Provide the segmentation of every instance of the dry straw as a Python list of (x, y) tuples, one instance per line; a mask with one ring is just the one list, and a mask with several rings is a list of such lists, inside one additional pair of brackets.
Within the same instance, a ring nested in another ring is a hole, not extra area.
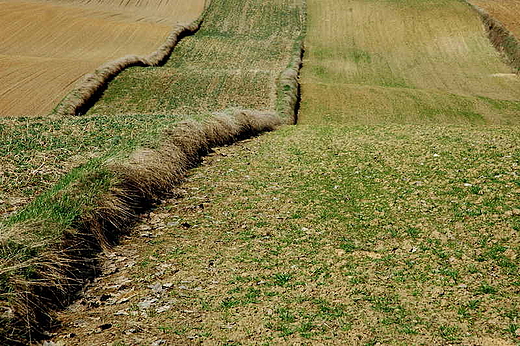
[(512, 67), (516, 69), (518, 74), (520, 71), (520, 43), (516, 37), (499, 21), (494, 18), (483, 9), (467, 1), (464, 1), (475, 10), (479, 14), (483, 21), (490, 40), (494, 47), (500, 52), (504, 54)]
[(287, 124), (296, 124), (300, 100), (300, 95), (299, 72), (302, 65), (304, 50), (303, 38), (300, 38), (296, 43), (296, 48), (291, 61), (287, 68), (280, 74), (278, 82), (278, 90), (279, 90), (277, 111), (280, 117), (284, 119)]
[(63, 307), (71, 300), (73, 292), (78, 290), (84, 282), (85, 278), (92, 277), (95, 270), (95, 254), (101, 249), (108, 247), (136, 221), (138, 214), (182, 181), (186, 171), (200, 162), (202, 156), (206, 155), (212, 147), (224, 145), (274, 129), (283, 123), (275, 114), (258, 113), (251, 111), (235, 111), (235, 114), (219, 115), (204, 122), (186, 121), (179, 123), (177, 127), (165, 133), (163, 143), (158, 150), (142, 150), (133, 154), (128, 161), (122, 164), (114, 164), (109, 168), (116, 174), (118, 182), (100, 200), (96, 208), (84, 215), (77, 223), (77, 229), (68, 231), (60, 243), (34, 258), (15, 264), (18, 268), (12, 267), (5, 269), (12, 272), (22, 267), (29, 268), (37, 274), (35, 279), (29, 281), (22, 277), (16, 275), (9, 278), (9, 286), (13, 289), (8, 299), (10, 305), (0, 306), (1, 317), (3, 324), (0, 328), (0, 335), (11, 343), (16, 345), (19, 335), (27, 341), (28, 333), (40, 334), (51, 325), (53, 311)]

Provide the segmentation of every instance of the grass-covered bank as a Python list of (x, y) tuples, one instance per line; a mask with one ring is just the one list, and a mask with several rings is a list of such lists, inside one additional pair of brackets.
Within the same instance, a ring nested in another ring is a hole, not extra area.
[(157, 134), (177, 121), (189, 118), (202, 118), (230, 107), (275, 111), (277, 101), (277, 80), (280, 73), (292, 59), (295, 41), (301, 33), (304, 18), (301, 2), (288, 0), (257, 3), (229, 0), (215, 0), (205, 13), (204, 24), (196, 36), (185, 38), (177, 47), (166, 66), (151, 68), (131, 68), (115, 79), (99, 103), (91, 112), (95, 114), (74, 118), (0, 118), (0, 133), (0, 217), (20, 208), (40, 192), (55, 183), (72, 168), (87, 162), (90, 158), (102, 156), (120, 146), (146, 146), (147, 138), (157, 138)]
[[(239, 145), (219, 150), (202, 167), (195, 169), (181, 187), (184, 197), (154, 211), (149, 220), (139, 227), (144, 236), (127, 242), (112, 255), (106, 275), (71, 313), (62, 315), (66, 328), (59, 333), (64, 337), (73, 332), (78, 336), (66, 339), (67, 345), (105, 342), (109, 344), (148, 344), (162, 339), (168, 344), (238, 344), (435, 345), (518, 345), (520, 296), (520, 209), (519, 200), (520, 132), (517, 128), (501, 127), (389, 125), (348, 127), (323, 125), (287, 127)], [(89, 332), (102, 323), (113, 327), (98, 334)], [(94, 321), (80, 327), (77, 320)], [(92, 307), (103, 296), (109, 299)]]
[[(186, 113), (170, 106), (148, 115), (126, 115), (132, 111), (119, 108), (116, 115), (93, 115), (77, 118), (2, 119), (2, 140), (6, 143), (3, 179), (6, 199), (24, 202), (23, 191), (30, 188), (36, 195), (25, 196), (31, 201), (3, 219), (0, 228), (1, 252), (0, 278), (1, 334), (14, 344), (17, 338), (31, 337), (31, 332), (44, 330), (52, 319), (52, 310), (70, 301), (70, 294), (93, 268), (92, 253), (114, 240), (132, 221), (143, 204), (150, 203), (182, 179), (184, 172), (212, 147), (271, 129), (283, 121), (274, 113), (279, 108), (281, 116), (289, 116), (282, 102), (293, 102), (294, 94), (284, 86), (293, 82), (290, 76), (280, 75), (288, 65), (294, 66), (295, 54), (299, 57), (303, 15), (301, 3), (270, 1), (259, 6), (250, 2), (213, 1), (207, 13), (206, 23), (212, 24), (211, 14), (220, 21), (215, 27), (240, 28), (240, 32), (229, 30), (222, 40), (235, 36), (241, 40), (254, 42), (258, 35), (267, 40), (285, 42), (282, 51), (280, 45), (262, 46), (262, 54), (276, 57), (278, 63), (264, 67), (263, 79), (242, 80), (242, 87), (259, 99), (264, 98), (269, 107), (257, 107), (266, 112), (236, 112), (223, 109), (230, 104)], [(244, 58), (253, 66), (259, 48), (253, 44), (243, 46), (250, 56), (238, 55), (226, 60), (222, 65), (241, 64)], [(154, 94), (138, 95), (136, 101), (147, 103), (149, 97), (175, 92), (176, 85), (166, 84)], [(276, 31), (268, 18), (283, 16), (289, 26)], [(207, 30), (197, 43), (198, 36), (190, 37), (190, 42), (199, 49), (207, 46), (206, 37), (211, 34)], [(231, 9), (245, 11), (246, 15), (226, 21), (222, 13), (228, 13)], [(236, 97), (230, 89), (221, 88), (219, 98)], [(185, 89), (177, 92), (189, 103), (190, 93)], [(217, 74), (215, 83), (224, 83), (229, 76)], [(193, 120), (192, 125), (175, 126), (183, 119)], [(15, 207), (7, 204), (2, 211), (11, 213)], [(238, 102), (235, 106), (256, 106)], [(197, 79), (196, 71), (190, 70), (193, 79)], [(142, 76), (149, 70), (138, 70)], [(257, 16), (250, 16), (250, 8)], [(109, 109), (117, 109), (114, 103)]]

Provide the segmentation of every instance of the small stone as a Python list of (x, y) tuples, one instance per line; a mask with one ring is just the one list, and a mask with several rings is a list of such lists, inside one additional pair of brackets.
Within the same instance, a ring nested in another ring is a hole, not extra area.
[(464, 289), (468, 287), (467, 286), (466, 284), (460, 284), (456, 287)]
[(151, 343), (151, 346), (157, 346), (161, 345), (166, 344), (166, 340), (159, 339), (161, 340), (157, 340)]
[(115, 316), (125, 316), (130, 314), (126, 311), (124, 310), (120, 310), (114, 313)]
[(139, 231), (148, 231), (152, 229), (152, 227), (151, 226), (146, 224), (141, 224), (143, 225), (139, 225), (138, 228)]
[(73, 322), (73, 326), (75, 327), (82, 328), (80, 327), (85, 327), (87, 326), (87, 322), (84, 320), (77, 320)]
[(112, 324), (108, 323), (107, 324), (103, 324), (99, 326), (98, 326), (94, 332), (96, 334), (98, 334), (112, 327)]
[(123, 304), (129, 302), (127, 301), (131, 301), (129, 300), (135, 296), (136, 295), (132, 295), (132, 296), (121, 298), (120, 300), (116, 301), (116, 304)]
[(123, 333), (127, 335), (132, 334), (139, 332), (139, 330), (135, 329), (132, 328), (132, 329), (125, 330)]
[(146, 309), (150, 308), (152, 304), (153, 304), (158, 300), (156, 299), (150, 299), (140, 302), (137, 304), (140, 309)]
[(170, 305), (167, 305), (160, 307), (156, 309), (157, 314), (158, 313), (162, 313), (167, 311), (171, 309), (171, 306)]
[(164, 290), (162, 286), (162, 284), (158, 283), (154, 285), (149, 285), (148, 288), (150, 288), (154, 293), (159, 294), (163, 292)]

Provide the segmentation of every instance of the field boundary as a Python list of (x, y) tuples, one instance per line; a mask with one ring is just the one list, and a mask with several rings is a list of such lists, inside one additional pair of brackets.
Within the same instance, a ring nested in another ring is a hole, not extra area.
[(304, 52), (304, 46), (303, 35), (296, 41), (292, 60), (284, 71), (280, 74), (278, 82), (277, 114), (284, 120), (286, 124), (293, 125), (297, 123), (299, 106), (301, 98), (299, 76), (302, 65)]
[(124, 70), (130, 67), (144, 67), (161, 66), (167, 61), (176, 46), (184, 37), (192, 35), (198, 31), (203, 22), (204, 15), (206, 10), (204, 11), (199, 19), (187, 25), (178, 25), (172, 31), (165, 42), (154, 52), (147, 56), (129, 55), (123, 57), (106, 63), (102, 65), (92, 73), (87, 74), (78, 80), (75, 86), (54, 109), (51, 114), (61, 116), (68, 116), (85, 114), (88, 110), (97, 100), (106, 88), (109, 82), (113, 80), (116, 76)]
[[(33, 258), (12, 258), (12, 262), (0, 270), (0, 287), (9, 287), (8, 293), (0, 292), (0, 335), (9, 345), (18, 345), (40, 339), (55, 323), (54, 312), (70, 304), (86, 281), (97, 275), (97, 254), (104, 249), (108, 249), (137, 222), (140, 214), (154, 205), (183, 180), (187, 171), (200, 163), (202, 157), (209, 153), (213, 147), (227, 145), (285, 125), (296, 123), (300, 96), (299, 73), (304, 52), (305, 18), (302, 18), (302, 29), (295, 41), (289, 63), (276, 80), (276, 102), (274, 114), (249, 110), (232, 110), (211, 117), (204, 121), (189, 120), (180, 122), (172, 129), (163, 131), (157, 148), (138, 150), (122, 161), (102, 163), (86, 176), (80, 176), (75, 189), (58, 194), (53, 201), (59, 204), (74, 194), (81, 194), (94, 188), (99, 190), (100, 181), (108, 179), (108, 187), (95, 197), (94, 205), (84, 205), (80, 214), (66, 230), (62, 230), (63, 237)], [(84, 105), (113, 77), (111, 69), (119, 69), (120, 58), (105, 69), (99, 70), (85, 79), (83, 84), (72, 92), (56, 109), (56, 115), (77, 115)], [(178, 27), (170, 36), (169, 43), (165, 43), (160, 49), (163, 53), (152, 56), (157, 64), (168, 58), (168, 46), (174, 47), (184, 33), (195, 33), (202, 23), (201, 19), (186, 27)], [(46, 221), (37, 219), (21, 226), (29, 229), (26, 233), (41, 226)], [(0, 244), (0, 252), (19, 251), (8, 248), (17, 244)], [(37, 251), (29, 245), (20, 245), (28, 247), (23, 252)], [(29, 276), (21, 275), (29, 271)]]
[(463, 1), (477, 12), (481, 18), (483, 22), (489, 38), (493, 46), (501, 53), (505, 56), (510, 65), (514, 68), (516, 73), (520, 74), (520, 41), (499, 21), (493, 17), (483, 9), (473, 4), (467, 0)]
[[(187, 170), (197, 165), (203, 156), (210, 152), (213, 147), (225, 145), (272, 130), (283, 123), (277, 115), (250, 111), (238, 110), (231, 114), (218, 115), (201, 123), (191, 120), (181, 122), (173, 129), (164, 133), (163, 142), (157, 150), (144, 149), (134, 153), (127, 162), (108, 166), (109, 171), (116, 177), (116, 182), (99, 199), (97, 205), (75, 222), (75, 229), (68, 230), (62, 242), (34, 258), (18, 265), (16, 269), (29, 268), (35, 274), (31, 280), (13, 275), (8, 278), (11, 289), (10, 307), (0, 307), (0, 334), (10, 343), (15, 345), (24, 343), (15, 337), (21, 336), (40, 338), (47, 328), (51, 327), (53, 311), (64, 307), (73, 300), (74, 294), (84, 284), (85, 280), (95, 275), (96, 261), (95, 256), (103, 249), (107, 249), (138, 220), (138, 215), (151, 206), (175, 186), (182, 181)], [(9, 269), (0, 274), (8, 274)]]

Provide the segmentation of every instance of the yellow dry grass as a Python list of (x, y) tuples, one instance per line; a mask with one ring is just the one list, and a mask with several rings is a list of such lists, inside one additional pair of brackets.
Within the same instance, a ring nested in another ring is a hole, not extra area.
[(309, 26), (306, 42), (306, 59), (302, 73), (302, 105), (300, 122), (305, 123), (328, 121), (365, 123), (380, 122), (458, 122), (515, 123), (520, 106), (520, 80), (504, 62), (487, 38), (480, 18), (471, 8), (462, 2), (451, 0), (421, 1), (414, 0), (400, 1), (377, 1), (309, 0), (308, 4)]
[(71, 84), (83, 75), (93, 71), (103, 63), (130, 54), (148, 54), (157, 49), (165, 40), (175, 23), (187, 23), (196, 19), (204, 9), (205, 0), (131, 1), (127, 3), (73, 0), (39, 1), (7, 1), (0, 2), (0, 74), (0, 116), (43, 115), (49, 113), (70, 88)]

